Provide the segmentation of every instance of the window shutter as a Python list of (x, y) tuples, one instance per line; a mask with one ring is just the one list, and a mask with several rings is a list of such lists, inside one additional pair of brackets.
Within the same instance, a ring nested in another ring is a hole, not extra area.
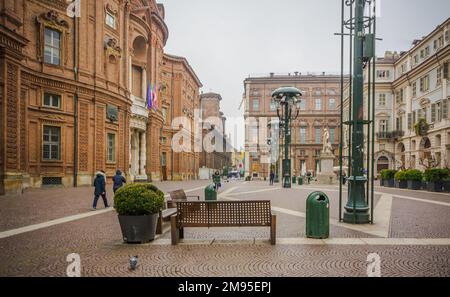
[(410, 113), (408, 113), (408, 129), (412, 130), (412, 125), (413, 127), (412, 120), (412, 114)]
[(436, 122), (436, 104), (432, 104), (431, 107), (431, 121), (432, 123)]
[(444, 99), (442, 105), (442, 117), (443, 119), (447, 119), (448, 117), (448, 101), (449, 101), (448, 99)]
[(447, 62), (443, 64), (443, 78), (445, 79), (449, 79), (449, 63)]

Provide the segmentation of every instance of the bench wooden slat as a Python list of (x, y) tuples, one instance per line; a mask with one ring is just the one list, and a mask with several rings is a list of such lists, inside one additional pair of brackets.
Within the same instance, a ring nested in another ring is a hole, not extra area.
[(276, 217), (271, 212), (271, 206), (270, 201), (213, 201), (209, 202), (179, 202), (177, 205), (177, 215), (171, 217), (172, 225), (176, 230), (172, 230), (172, 236), (176, 236), (172, 240), (173, 244), (176, 244), (178, 235), (183, 234), (184, 227), (271, 227), (271, 242), (275, 245), (276, 229)]
[(166, 219), (177, 213), (177, 209), (175, 208), (167, 208), (169, 209), (162, 210), (160, 211), (158, 219), (157, 226), (156, 234), (162, 234), (162, 227), (164, 219)]

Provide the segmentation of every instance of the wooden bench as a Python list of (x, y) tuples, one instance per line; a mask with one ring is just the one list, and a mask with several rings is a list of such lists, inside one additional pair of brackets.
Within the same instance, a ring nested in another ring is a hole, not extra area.
[(181, 189), (182, 190), (177, 190), (169, 192), (170, 198), (171, 199), (167, 202), (168, 208), (176, 208), (176, 204), (179, 202), (184, 202), (189, 200), (186, 198), (197, 198), (197, 200), (200, 200), (200, 196), (196, 195), (186, 195), (186, 193)]
[(177, 213), (171, 216), (171, 233), (172, 245), (178, 244), (180, 238), (184, 238), (184, 227), (190, 227), (270, 227), (270, 241), (272, 245), (276, 245), (276, 215), (272, 214), (270, 201), (213, 201), (207, 202), (202, 201), (200, 202), (177, 202)]
[(161, 210), (159, 213), (159, 215), (157, 225), (156, 234), (162, 234), (162, 227), (164, 220), (166, 220), (177, 213), (177, 209), (175, 208), (167, 208), (169, 209)]

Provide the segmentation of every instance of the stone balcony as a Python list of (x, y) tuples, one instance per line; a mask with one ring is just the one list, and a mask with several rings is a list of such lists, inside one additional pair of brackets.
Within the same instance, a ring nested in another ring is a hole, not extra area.
[(377, 131), (376, 136), (378, 140), (383, 140), (394, 141), (404, 136), (406, 132), (402, 131), (384, 131), (382, 132), (378, 132)]
[(145, 99), (131, 95), (131, 98), (133, 103), (131, 107), (132, 116), (137, 116), (139, 117), (148, 118), (148, 110), (147, 108)]

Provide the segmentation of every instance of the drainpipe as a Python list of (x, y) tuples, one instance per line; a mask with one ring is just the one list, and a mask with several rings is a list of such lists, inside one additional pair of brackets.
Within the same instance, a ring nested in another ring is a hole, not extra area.
[[(171, 121), (170, 125), (172, 125), (173, 120), (174, 106), (174, 64), (172, 61), (172, 65), (171, 84)], [(173, 146), (171, 149), (171, 181), (175, 180), (174, 179), (173, 174), (174, 176), (174, 155)], [(172, 145), (173, 135), (172, 137), (171, 143)]]
[(74, 152), (73, 175), (73, 186), (76, 187), (78, 186), (77, 180), (78, 174), (78, 84), (77, 86), (78, 80), (78, 53), (77, 44), (78, 46), (77, 26), (78, 24), (76, 15), (74, 18), (74, 44), (73, 48), (74, 54), (74, 78), (76, 86), (74, 97)]

